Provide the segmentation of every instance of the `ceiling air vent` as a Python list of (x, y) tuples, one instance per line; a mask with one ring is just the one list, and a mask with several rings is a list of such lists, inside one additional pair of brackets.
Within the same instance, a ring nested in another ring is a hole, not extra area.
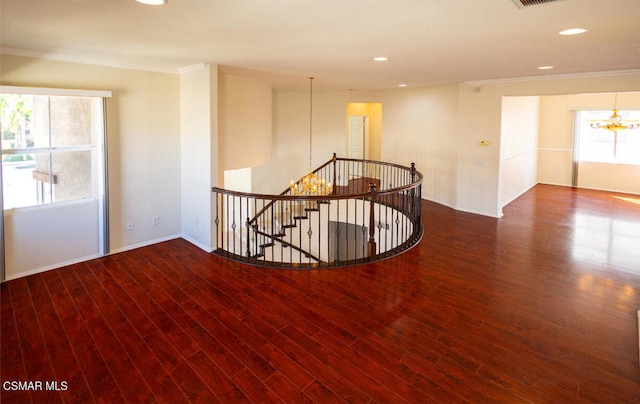
[(551, 3), (562, 1), (563, 0), (512, 0), (517, 7), (519, 8), (523, 8), (542, 4)]

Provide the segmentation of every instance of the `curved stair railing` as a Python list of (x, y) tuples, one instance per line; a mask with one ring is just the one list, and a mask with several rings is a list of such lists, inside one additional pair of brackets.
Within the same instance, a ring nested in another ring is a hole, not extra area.
[(340, 158), (334, 157), (312, 172), (333, 185), (332, 194), (322, 196), (300, 196), (292, 194), (290, 188), (278, 195), (269, 195), (237, 192), (214, 187), (213, 209), (214, 221), (214, 254), (253, 265), (288, 268), (319, 268), (352, 265), (391, 257), (409, 249), (421, 240), (423, 233), (421, 218), (421, 196), (422, 176), (411, 163), (411, 167), (377, 161)]

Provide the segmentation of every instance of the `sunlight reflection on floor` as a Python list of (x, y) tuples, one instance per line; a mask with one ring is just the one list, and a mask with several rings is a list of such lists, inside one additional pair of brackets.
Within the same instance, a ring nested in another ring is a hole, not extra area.
[[(640, 271), (640, 251), (638, 247), (640, 243), (640, 222), (627, 218), (622, 218), (583, 212), (577, 212), (574, 217), (574, 227), (572, 253), (574, 259), (585, 262), (589, 262), (612, 267), (636, 273)], [(633, 202), (640, 204), (640, 198)]]
[(614, 196), (614, 198), (629, 202), (640, 205), (640, 197), (628, 197)]

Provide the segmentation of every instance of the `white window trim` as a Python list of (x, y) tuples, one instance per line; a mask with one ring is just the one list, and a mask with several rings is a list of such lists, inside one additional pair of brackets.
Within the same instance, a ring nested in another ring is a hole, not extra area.
[(9, 86), (0, 86), (0, 93), (21, 94), (48, 95), (49, 96), (78, 96), (110, 98), (112, 97), (112, 91), (93, 90), (71, 89), (46, 88), (42, 87), (31, 87)]

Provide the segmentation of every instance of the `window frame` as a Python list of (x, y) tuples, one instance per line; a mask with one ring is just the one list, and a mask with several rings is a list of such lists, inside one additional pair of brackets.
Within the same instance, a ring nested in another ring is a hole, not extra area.
[[(622, 133), (633, 136), (638, 136), (640, 139), (640, 129), (631, 129), (620, 131), (612, 131), (602, 128), (593, 128), (589, 127), (589, 121), (597, 120), (604, 118), (588, 117), (584, 115), (598, 113), (607, 118), (611, 116), (613, 110), (599, 109), (580, 109), (576, 111), (576, 116), (574, 133), (575, 151), (576, 156), (575, 161), (578, 163), (589, 163), (614, 164), (640, 166), (640, 156), (637, 161), (621, 160), (618, 151), (621, 145), (620, 138)], [(602, 131), (602, 133), (613, 137), (612, 142), (608, 142), (612, 147), (611, 155), (606, 159), (597, 159), (583, 156), (584, 152), (582, 148), (585, 137), (589, 135), (591, 131)], [(637, 115), (640, 119), (640, 109), (618, 109), (618, 115), (625, 116), (630, 114)], [(635, 117), (625, 119), (628, 119), (636, 121)], [(585, 128), (589, 131), (584, 131)]]
[[(97, 170), (105, 172), (92, 172), (92, 176), (96, 181), (92, 181), (91, 197), (97, 199), (103, 199), (102, 193), (104, 192), (104, 199), (108, 193), (107, 182), (107, 161), (106, 144), (107, 140), (106, 125), (106, 99), (112, 96), (112, 91), (63, 89), (51, 88), (8, 86), (0, 86), (0, 93), (55, 97), (59, 96), (66, 97), (77, 97), (98, 98), (102, 101), (100, 106), (102, 115), (102, 138), (95, 144), (90, 145), (66, 146), (54, 146), (50, 144), (48, 147), (31, 147), (7, 149), (3, 150), (3, 154), (12, 155), (39, 154), (38, 153), (53, 155), (60, 152), (75, 152), (88, 151), (94, 153), (101, 153), (104, 160), (102, 167), (94, 167), (92, 163), (92, 171)], [(12, 207), (6, 210), (0, 200), (0, 209), (6, 213), (28, 209), (36, 209), (40, 207), (73, 203), (83, 199), (72, 199), (60, 201), (42, 202), (33, 205)], [(101, 187), (105, 191), (102, 192), (98, 191)]]

